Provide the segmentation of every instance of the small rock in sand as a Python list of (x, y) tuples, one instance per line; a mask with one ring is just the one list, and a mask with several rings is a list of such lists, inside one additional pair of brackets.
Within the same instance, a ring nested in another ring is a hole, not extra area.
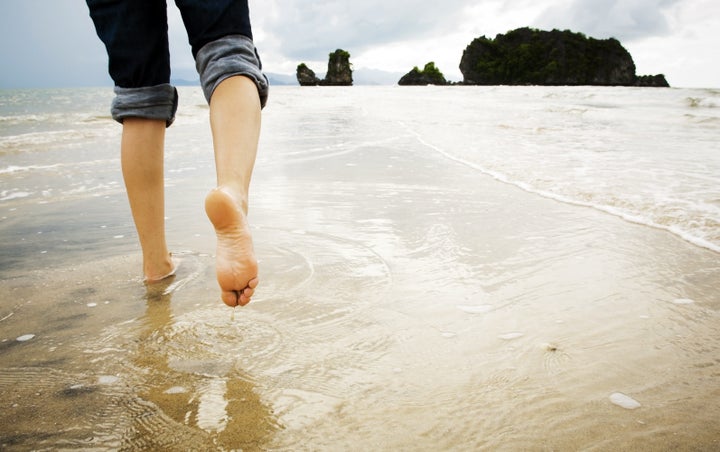
[(616, 392), (610, 395), (610, 401), (614, 404), (626, 409), (632, 410), (641, 407), (640, 403), (634, 399), (624, 394)]

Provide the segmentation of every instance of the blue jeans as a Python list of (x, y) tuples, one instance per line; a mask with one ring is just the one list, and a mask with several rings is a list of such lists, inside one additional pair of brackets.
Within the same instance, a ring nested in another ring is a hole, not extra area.
[[(127, 117), (138, 117), (165, 120), (168, 126), (173, 122), (178, 102), (177, 90), (170, 84), (170, 60), (167, 31), (167, 6), (165, 0), (86, 0), (98, 35), (106, 47), (109, 59), (109, 72), (115, 84), (115, 96), (111, 110), (114, 119), (120, 122)], [(243, 75), (255, 81), (263, 108), (267, 100), (268, 90), (268, 80), (262, 72), (262, 64), (253, 43), (247, 0), (175, 0), (183, 19), (206, 99), (209, 103), (216, 86), (230, 76)]]

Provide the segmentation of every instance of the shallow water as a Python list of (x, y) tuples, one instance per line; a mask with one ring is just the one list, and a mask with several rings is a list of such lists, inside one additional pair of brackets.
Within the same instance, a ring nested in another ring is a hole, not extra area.
[[(25, 96), (6, 117), (26, 115), (43, 118), (2, 120), (0, 195), (0, 363), (0, 443), (3, 449), (338, 450), (367, 449), (390, 450), (600, 450), (717, 449), (720, 438), (716, 420), (720, 414), (719, 255), (711, 249), (719, 234), (712, 209), (679, 209), (673, 224), (681, 233), (655, 226), (650, 211), (631, 211), (648, 221), (627, 222), (603, 201), (623, 194), (631, 166), (652, 175), (653, 165), (641, 165), (647, 150), (620, 143), (643, 144), (640, 125), (665, 152), (674, 147), (700, 150), (698, 155), (682, 157), (701, 175), (716, 177), (718, 124), (682, 125), (683, 98), (713, 99), (706, 91), (567, 88), (358, 88), (276, 88), (264, 114), (263, 137), (253, 182), (250, 219), (261, 267), (261, 286), (251, 306), (233, 311), (221, 304), (213, 273), (214, 238), (200, 206), (214, 179), (205, 107), (199, 90), (182, 89), (179, 119), (167, 133), (168, 241), (182, 262), (176, 279), (149, 291), (141, 284), (139, 253), (117, 166), (118, 127), (104, 116), (110, 93), (100, 90), (51, 92), (58, 99), (79, 97), (74, 115), (57, 118)], [(662, 158), (654, 162), (659, 189), (640, 177), (630, 194), (656, 193), (655, 209), (668, 208), (665, 176), (672, 168), (680, 180), (687, 172)], [(717, 184), (700, 185), (688, 169), (688, 180), (679, 182), (707, 201), (717, 197)], [(589, 105), (576, 124), (567, 125), (568, 112), (554, 113), (559, 105)], [(551, 140), (532, 120), (559, 128)], [(644, 119), (634, 110), (641, 104), (655, 115)], [(700, 227), (693, 229), (679, 220), (692, 216)], [(655, 122), (664, 117), (676, 123), (674, 129)], [(607, 103), (620, 112), (602, 117)], [(578, 198), (592, 188), (592, 203)], [(609, 177), (620, 162), (629, 166)]]

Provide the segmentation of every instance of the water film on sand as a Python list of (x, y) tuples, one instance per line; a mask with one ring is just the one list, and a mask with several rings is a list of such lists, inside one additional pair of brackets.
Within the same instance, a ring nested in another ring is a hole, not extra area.
[[(44, 449), (145, 450), (580, 450), (714, 449), (718, 446), (720, 347), (718, 326), (720, 265), (717, 254), (663, 230), (632, 223), (598, 210), (543, 197), (500, 181), (454, 159), (463, 132), (457, 127), (444, 128), (440, 117), (398, 116), (398, 106), (422, 97), (426, 111), (443, 111), (448, 92), (433, 89), (413, 91), (411, 98), (388, 89), (356, 91), (331, 88), (313, 92), (277, 89), (275, 103), (264, 112), (264, 131), (252, 189), (250, 221), (261, 270), (261, 284), (250, 306), (233, 311), (221, 304), (214, 276), (214, 238), (200, 206), (214, 179), (200, 92), (182, 90), (191, 105), (168, 132), (167, 235), (182, 263), (176, 276), (158, 287), (145, 288), (139, 275), (140, 257), (121, 186), (63, 194), (63, 182), (119, 180), (108, 170), (57, 173), (48, 196), (36, 190), (47, 167), (6, 174), (16, 187), (34, 195), (3, 200), (0, 326), (0, 447), (9, 450)], [(92, 158), (113, 159), (111, 148)], [(82, 160), (75, 146), (62, 151)]]

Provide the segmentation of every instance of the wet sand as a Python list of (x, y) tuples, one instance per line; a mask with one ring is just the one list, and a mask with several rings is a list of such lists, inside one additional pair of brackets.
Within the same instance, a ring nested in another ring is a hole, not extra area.
[(368, 111), (329, 98), (320, 112), (306, 111), (300, 99), (278, 100), (265, 113), (261, 150), (252, 187), (250, 215), (262, 281), (250, 306), (232, 311), (221, 303), (213, 272), (214, 237), (202, 210), (202, 199), (212, 184), (212, 163), (205, 128), (182, 115), (168, 135), (168, 213), (169, 243), (182, 262), (176, 278), (148, 291), (141, 282), (139, 253), (121, 188), (98, 197), (66, 199), (44, 204), (16, 202), (3, 207), (0, 326), (0, 448), (7, 450), (79, 448), (121, 450), (716, 450), (720, 445), (720, 327), (719, 254), (693, 245), (667, 232), (634, 224), (592, 209), (561, 203), (522, 191), (443, 156), (397, 126), (381, 126)]

